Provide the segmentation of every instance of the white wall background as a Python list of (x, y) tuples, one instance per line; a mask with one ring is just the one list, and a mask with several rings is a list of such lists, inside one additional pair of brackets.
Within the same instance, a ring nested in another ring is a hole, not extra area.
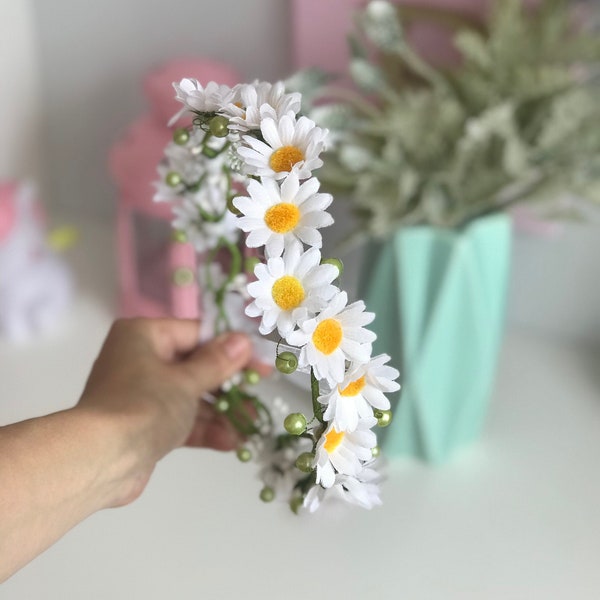
[(103, 216), (111, 215), (114, 204), (114, 191), (106, 171), (106, 157), (109, 148), (126, 126), (145, 109), (140, 87), (142, 76), (150, 69), (174, 57), (203, 56), (229, 62), (247, 78), (279, 79), (288, 73), (288, 3), (281, 0), (105, 0), (98, 2), (83, 2), (79, 0), (33, 0), (39, 43), (44, 107), (46, 112), (44, 185), (46, 194), (53, 204)]
[[(115, 192), (107, 174), (106, 158), (109, 147), (134, 118), (145, 110), (139, 82), (147, 70), (171, 58), (181, 56), (207, 56), (232, 63), (248, 81), (253, 78), (278, 79), (290, 73), (290, 0), (104, 0), (95, 3), (78, 0), (0, 0), (0, 176), (36, 176), (36, 149), (42, 153), (44, 195), (53, 207), (108, 219), (114, 210)], [(515, 242), (509, 309), (509, 322), (600, 344), (600, 218), (595, 225), (566, 225), (562, 235), (551, 240), (518, 235)], [(356, 253), (349, 258), (347, 285), (351, 286), (358, 257)], [(343, 206), (338, 202), (335, 215), (343, 224)], [(340, 238), (340, 231), (331, 232), (330, 239)], [(37, 126), (41, 113), (43, 126)]]
[(0, 0), (0, 179), (13, 178), (37, 178), (39, 173), (39, 152), (40, 106), (36, 40), (33, 18), (33, 6), (31, 0)]

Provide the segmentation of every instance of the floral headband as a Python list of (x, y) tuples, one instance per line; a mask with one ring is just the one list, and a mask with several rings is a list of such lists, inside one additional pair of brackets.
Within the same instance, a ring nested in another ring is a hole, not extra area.
[(237, 453), (243, 463), (255, 458), (264, 485), (259, 496), (266, 503), (276, 497), (284, 499), (296, 513), (303, 506), (314, 512), (326, 498), (340, 498), (368, 509), (380, 504), (378, 480), (374, 464), (379, 452), (373, 427), (390, 424), (390, 404), (385, 394), (399, 390), (398, 370), (388, 365), (389, 355), (371, 356), (375, 334), (366, 327), (376, 316), (366, 311), (362, 300), (349, 304), (347, 293), (335, 285), (342, 272), (341, 260), (321, 258), (322, 237), (319, 230), (335, 222), (327, 211), (333, 196), (319, 192), (320, 181), (311, 174), (323, 164), (319, 156), (324, 151), (328, 132), (303, 115), (299, 117), (301, 98), (299, 93), (286, 93), (282, 83), (257, 82), (230, 87), (210, 82), (205, 87), (193, 78), (174, 83), (177, 99), (184, 105), (168, 125), (186, 116), (191, 126), (176, 128), (160, 165), (155, 200), (172, 202), (176, 240), (191, 242), (199, 257), (198, 283), (201, 289), (202, 340), (230, 329), (275, 336), (275, 368), (288, 375), (297, 369), (310, 374), (312, 416), (292, 411), (278, 398), (269, 409), (251, 390), (261, 377), (252, 368), (226, 383), (212, 399), (216, 410), (226, 415), (247, 440)]

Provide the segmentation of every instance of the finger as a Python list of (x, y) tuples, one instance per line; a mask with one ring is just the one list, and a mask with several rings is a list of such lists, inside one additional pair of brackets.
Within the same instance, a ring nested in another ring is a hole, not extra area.
[(230, 423), (220, 415), (215, 415), (215, 417), (209, 420), (199, 419), (196, 423), (185, 444), (186, 446), (197, 447), (206, 447), (224, 451), (231, 450), (239, 446), (241, 440), (240, 436)]
[(248, 364), (252, 355), (252, 348), (250, 340), (246, 335), (235, 332), (230, 332), (221, 335), (200, 346), (184, 360), (180, 363), (179, 368), (187, 372), (193, 387), (193, 392), (199, 396), (205, 392), (219, 388), (223, 383)]
[(198, 345), (199, 338), (200, 324), (199, 320), (186, 319), (162, 318), (158, 319), (147, 320), (147, 324), (157, 354), (164, 360), (170, 361), (179, 355), (193, 351)]

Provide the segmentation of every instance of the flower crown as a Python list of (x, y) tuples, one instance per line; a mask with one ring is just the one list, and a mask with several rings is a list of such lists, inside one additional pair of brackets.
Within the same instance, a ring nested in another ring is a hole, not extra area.
[(198, 279), (201, 290), (202, 340), (231, 329), (267, 335), (276, 333), (275, 367), (288, 375), (297, 369), (310, 373), (312, 418), (290, 410), (279, 398), (268, 408), (250, 389), (261, 377), (252, 368), (230, 381), (212, 398), (216, 410), (226, 415), (247, 440), (237, 453), (242, 462), (256, 458), (264, 486), (259, 495), (263, 501), (282, 496), (296, 513), (302, 505), (312, 512), (328, 497), (338, 497), (368, 509), (380, 503), (377, 473), (372, 465), (379, 453), (374, 425), (385, 426), (391, 420), (390, 403), (384, 394), (399, 390), (398, 370), (388, 365), (388, 355), (372, 356), (373, 332), (365, 328), (374, 318), (361, 300), (348, 305), (348, 294), (334, 284), (342, 272), (341, 260), (321, 258), (322, 237), (319, 230), (335, 222), (327, 210), (333, 197), (319, 192), (320, 182), (311, 173), (323, 164), (319, 156), (324, 149), (328, 132), (303, 115), (299, 117), (301, 98), (299, 93), (286, 93), (282, 83), (257, 82), (230, 87), (210, 82), (205, 87), (192, 78), (172, 84), (183, 107), (168, 124), (172, 125), (185, 116), (192, 125), (176, 128), (158, 170), (160, 175), (155, 200), (172, 202), (176, 239), (192, 243), (201, 260)]

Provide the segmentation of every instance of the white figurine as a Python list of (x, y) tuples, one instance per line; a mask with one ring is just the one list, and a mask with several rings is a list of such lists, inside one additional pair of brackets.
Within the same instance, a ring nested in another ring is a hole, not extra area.
[(71, 303), (73, 286), (70, 271), (48, 244), (42, 209), (32, 185), (13, 183), (0, 183), (0, 337), (5, 336), (14, 340), (24, 340), (53, 326)]

